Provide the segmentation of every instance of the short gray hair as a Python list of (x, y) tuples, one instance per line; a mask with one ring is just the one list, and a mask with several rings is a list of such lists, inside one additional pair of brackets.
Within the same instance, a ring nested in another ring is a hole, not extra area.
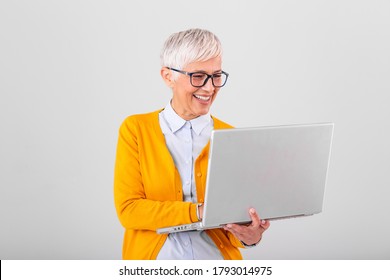
[(222, 47), (220, 42), (216, 35), (207, 30), (201, 29), (191, 29), (172, 34), (166, 41), (161, 52), (160, 58), (162, 67), (169, 67), (181, 69), (190, 63), (195, 62), (202, 62), (222, 55)]

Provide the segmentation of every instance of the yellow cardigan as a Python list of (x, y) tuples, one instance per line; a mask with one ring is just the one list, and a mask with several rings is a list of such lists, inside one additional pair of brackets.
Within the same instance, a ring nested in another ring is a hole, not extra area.
[[(125, 230), (122, 259), (155, 259), (167, 238), (167, 234), (160, 235), (156, 233), (156, 229), (174, 225), (191, 223), (198, 221), (196, 211), (196, 204), (189, 202), (183, 202), (183, 192), (180, 176), (168, 149), (165, 143), (165, 138), (161, 130), (159, 122), (159, 110), (151, 113), (129, 116), (120, 127), (116, 159), (114, 185), (114, 198), (118, 217)], [(243, 247), (240, 241), (232, 234), (222, 229), (215, 229), (206, 231), (219, 249), (225, 259), (243, 259), (238, 247)], [(209, 143), (200, 154), (195, 163), (195, 169), (197, 196), (200, 203), (204, 201), (205, 188), (207, 171)], [(231, 126), (213, 117), (214, 123), (214, 129), (231, 128)]]

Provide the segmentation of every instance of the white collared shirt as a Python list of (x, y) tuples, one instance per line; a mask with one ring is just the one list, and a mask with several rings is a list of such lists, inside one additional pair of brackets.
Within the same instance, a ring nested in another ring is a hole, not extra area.
[[(183, 201), (197, 203), (196, 188), (194, 174), (194, 163), (202, 150), (207, 144), (210, 138), (213, 127), (213, 121), (210, 114), (203, 115), (189, 121), (187, 121), (178, 116), (169, 103), (159, 115), (160, 126), (165, 137), (166, 144), (169, 150), (180, 175), (183, 189)], [(203, 231), (192, 231), (190, 232), (173, 233), (169, 235), (156, 259), (223, 259), (222, 255), (210, 237)]]

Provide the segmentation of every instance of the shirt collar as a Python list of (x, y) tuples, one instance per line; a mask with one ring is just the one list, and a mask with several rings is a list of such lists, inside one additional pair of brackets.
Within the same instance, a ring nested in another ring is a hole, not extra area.
[[(165, 108), (163, 112), (165, 118), (172, 132), (175, 133), (179, 130), (185, 125), (187, 121), (180, 117), (173, 109), (170, 102), (169, 102)], [(211, 116), (210, 113), (207, 113), (189, 121), (191, 124), (193, 130), (197, 135), (201, 135), (200, 134), (205, 127), (210, 124), (211, 120)]]

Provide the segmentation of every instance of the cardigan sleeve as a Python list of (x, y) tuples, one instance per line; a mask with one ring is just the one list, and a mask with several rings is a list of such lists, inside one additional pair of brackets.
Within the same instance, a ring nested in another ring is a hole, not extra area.
[[(139, 124), (135, 118), (130, 117), (120, 126), (117, 148), (114, 177), (114, 197), (117, 214), (120, 221), (124, 228), (128, 229), (143, 230), (151, 230), (155, 231), (158, 228), (181, 224), (192, 223), (198, 221), (196, 210), (197, 206), (193, 203), (181, 201), (179, 198), (168, 200), (164, 197), (157, 199), (155, 194), (153, 198), (148, 197), (145, 190), (145, 180), (141, 171), (141, 164), (149, 164), (148, 165), (148, 170), (159, 170), (158, 165), (164, 163), (150, 161), (146, 163), (142, 159), (140, 146), (143, 145), (140, 133)], [(159, 195), (164, 195), (164, 190), (152, 190)], [(168, 189), (173, 186), (166, 186)]]

